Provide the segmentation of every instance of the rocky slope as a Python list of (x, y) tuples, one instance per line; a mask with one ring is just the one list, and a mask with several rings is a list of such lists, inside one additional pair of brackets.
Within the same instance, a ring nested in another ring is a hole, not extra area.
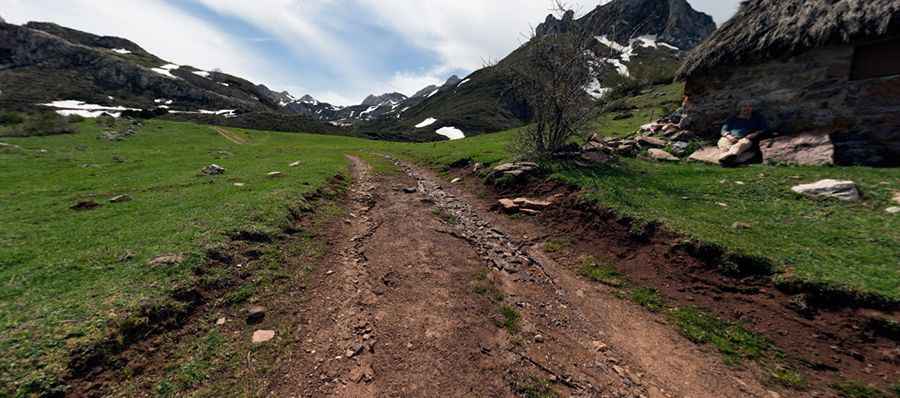
[(164, 107), (171, 110), (188, 112), (234, 110), (239, 112), (270, 111), (279, 109), (279, 94), (241, 78), (217, 71), (207, 71), (166, 61), (150, 53), (131, 41), (117, 37), (99, 36), (47, 23), (31, 22), (22, 26), (0, 22), (0, 79), (3, 83), (3, 92), (0, 96), (0, 105), (5, 109), (28, 109), (35, 105), (64, 100), (74, 100), (105, 107), (119, 107), (145, 109)]

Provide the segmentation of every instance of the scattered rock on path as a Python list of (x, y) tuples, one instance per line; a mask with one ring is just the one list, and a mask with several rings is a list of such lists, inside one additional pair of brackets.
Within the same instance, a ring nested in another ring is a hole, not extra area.
[(813, 183), (794, 186), (791, 191), (801, 194), (812, 197), (834, 198), (844, 201), (857, 201), (861, 199), (861, 196), (856, 185), (853, 181), (843, 181), (830, 179), (826, 179)]
[(211, 164), (202, 169), (201, 173), (204, 175), (210, 176), (217, 175), (221, 175), (225, 173), (226, 169), (216, 164)]
[(536, 210), (545, 209), (551, 206), (552, 204), (551, 202), (547, 201), (536, 200), (527, 198), (517, 198), (512, 201), (516, 206), (529, 209), (534, 209)]
[(518, 205), (511, 199), (506, 198), (508, 199), (502, 199), (498, 200), (500, 207), (504, 210), (508, 212), (512, 212), (518, 210)]
[(129, 195), (125, 194), (121, 195), (117, 195), (110, 199), (110, 203), (122, 203), (131, 201), (132, 199)]
[(261, 322), (265, 318), (266, 312), (266, 308), (261, 306), (253, 306), (248, 309), (247, 313), (246, 322), (249, 324), (255, 324)]
[(216, 322), (216, 325), (219, 326), (220, 326), (224, 325), (227, 321), (228, 320), (224, 317), (220, 317)]
[(418, 191), (417, 188), (413, 187), (406, 187), (402, 189), (403, 192), (409, 194), (415, 193)]
[(182, 263), (185, 259), (184, 255), (177, 254), (165, 254), (156, 257), (150, 260), (147, 264), (152, 267), (159, 266), (172, 265), (176, 265)]
[(78, 202), (74, 205), (70, 207), (70, 209), (78, 211), (90, 210), (95, 209), (100, 206), (96, 201), (92, 200), (84, 200)]
[(271, 330), (258, 330), (253, 333), (252, 339), (252, 343), (259, 344), (267, 342), (271, 340), (275, 337), (275, 331)]
[(451, 182), (451, 184), (456, 184), (462, 181), (463, 179), (458, 177), (456, 178), (454, 178)]
[(670, 153), (660, 149), (651, 149), (647, 152), (652, 158), (656, 160), (667, 161), (679, 161), (680, 159)]

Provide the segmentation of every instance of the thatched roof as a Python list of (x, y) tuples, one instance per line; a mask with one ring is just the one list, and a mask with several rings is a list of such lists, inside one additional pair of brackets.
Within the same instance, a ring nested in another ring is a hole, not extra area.
[(693, 50), (677, 74), (677, 79), (682, 80), (724, 66), (759, 63), (768, 60), (797, 54), (818, 47), (900, 34), (900, 0), (748, 0), (743, 2), (737, 14), (702, 44)]

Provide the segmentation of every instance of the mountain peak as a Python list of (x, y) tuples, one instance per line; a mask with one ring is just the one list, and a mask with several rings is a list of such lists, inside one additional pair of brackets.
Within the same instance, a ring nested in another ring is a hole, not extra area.
[(459, 84), (462, 80), (458, 76), (454, 74), (444, 83), (443, 87), (454, 87)]
[(370, 95), (364, 99), (361, 105), (368, 106), (374, 106), (379, 105), (390, 102), (399, 103), (407, 99), (405, 95), (395, 92), (390, 93), (386, 93), (379, 96)]

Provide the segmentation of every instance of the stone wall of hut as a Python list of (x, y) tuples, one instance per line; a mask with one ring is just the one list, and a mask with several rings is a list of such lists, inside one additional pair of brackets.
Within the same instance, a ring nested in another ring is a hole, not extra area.
[(728, 117), (734, 114), (739, 103), (744, 100), (756, 101), (758, 110), (767, 118), (774, 131), (786, 135), (806, 133), (828, 134), (835, 146), (834, 163), (839, 164), (858, 164), (882, 166), (900, 166), (900, 76), (859, 80), (850, 80), (855, 47), (846, 45), (820, 48), (787, 59), (749, 66), (723, 67), (710, 73), (694, 76), (686, 81), (685, 94), (691, 98), (688, 127), (711, 138), (719, 133), (721, 126)]

